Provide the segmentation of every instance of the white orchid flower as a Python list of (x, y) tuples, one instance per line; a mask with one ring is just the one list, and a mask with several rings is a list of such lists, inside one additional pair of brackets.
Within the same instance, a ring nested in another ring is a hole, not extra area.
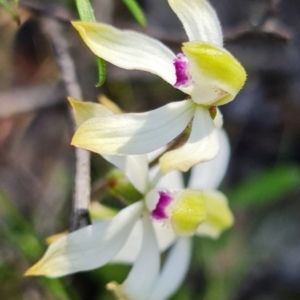
[[(143, 195), (143, 199), (123, 209), (117, 214), (113, 218), (99, 222), (61, 237), (50, 245), (42, 259), (27, 271), (26, 275), (42, 275), (50, 277), (58, 277), (81, 271), (89, 270), (100, 267), (110, 262), (135, 263), (128, 277), (123, 284), (111, 283), (107, 285), (120, 299), (147, 300), (163, 300), (168, 298), (177, 290), (184, 278), (188, 268), (191, 252), (191, 234), (215, 236), (232, 224), (233, 219), (225, 198), (219, 192), (209, 191), (184, 190), (179, 172), (174, 171), (161, 178), (157, 185), (157, 190), (153, 190), (153, 184), (148, 175), (148, 162), (145, 156), (105, 156), (105, 158), (123, 170), (134, 186)], [(76, 119), (78, 126), (93, 114), (95, 116), (111, 114), (105, 107), (92, 103), (84, 103), (69, 99), (75, 110)], [(216, 161), (220, 160), (220, 165), (215, 163), (209, 188), (213, 188), (222, 179), (227, 163), (229, 153), (225, 134), (221, 133), (225, 143), (216, 159), (203, 165), (208, 170)], [(173, 244), (166, 261), (160, 271), (159, 254)], [(165, 194), (171, 195), (168, 204), (173, 203), (171, 209), (164, 205)], [(192, 179), (197, 172), (195, 167), (192, 171)], [(162, 220), (158, 220), (161, 213), (166, 215)], [(144, 277), (147, 268), (147, 278)], [(164, 184), (164, 189), (160, 188)]]
[[(146, 245), (142, 240), (147, 233), (143, 229), (142, 222), (139, 220), (134, 227), (127, 241), (122, 249), (114, 259), (114, 262), (131, 263), (135, 264), (129, 275), (130, 280), (127, 279), (120, 285), (114, 282), (108, 284), (108, 288), (114, 292), (118, 299), (122, 300), (127, 299), (150, 300), (166, 300), (174, 294), (182, 283), (187, 272), (191, 256), (192, 241), (192, 237), (177, 237), (163, 224), (155, 219), (152, 219), (152, 225), (156, 234), (156, 238), (159, 242), (158, 246), (160, 251), (164, 250), (172, 243), (174, 243), (160, 272), (159, 273), (156, 264), (149, 264), (149, 258), (154, 255), (158, 255), (158, 251), (150, 253)], [(189, 187), (196, 189), (205, 189), (212, 190), (219, 186), (226, 172), (229, 159), (230, 151), (228, 140), (224, 131), (221, 131), (221, 150), (216, 158), (206, 163), (199, 164), (192, 169), (191, 176), (189, 180)], [(197, 228), (196, 235), (217, 238), (223, 230), (231, 226), (233, 222), (233, 218), (227, 206), (226, 198), (220, 194), (211, 194), (217, 197), (210, 198), (207, 202), (208, 212), (207, 219)], [(171, 189), (177, 187), (183, 186), (183, 181), (179, 172), (173, 171), (162, 178), (157, 186), (167, 186)], [(148, 282), (143, 281), (143, 275), (146, 269), (149, 274)], [(152, 291), (147, 293), (138, 293), (141, 291), (146, 291), (150, 283), (152, 287)], [(138, 285), (139, 291), (135, 291)], [(137, 259), (142, 257), (143, 255), (144, 259)], [(138, 264), (139, 267), (134, 267)]]
[(229, 102), (235, 97), (244, 84), (246, 77), (246, 73), (238, 61), (227, 51), (223, 47), (223, 38), (218, 18), (214, 10), (206, 0), (168, 0), (169, 4), (183, 24), (189, 40), (182, 47), (182, 53), (176, 55), (168, 48), (157, 40), (140, 33), (128, 30), (121, 31), (111, 26), (99, 23), (73, 22), (73, 26), (78, 30), (85, 43), (96, 55), (121, 68), (141, 70), (156, 74), (173, 86), (179, 89), (188, 95), (188, 100), (170, 103), (158, 109), (143, 113), (134, 113), (95, 118), (86, 121), (77, 131), (72, 141), (73, 145), (87, 149), (101, 154), (120, 155), (145, 154), (162, 147), (178, 136), (192, 120), (192, 128), (189, 140), (181, 147), (166, 153), (160, 158), (161, 172), (166, 173), (174, 169), (186, 171), (195, 164), (207, 161), (215, 157), (219, 150), (219, 139), (218, 130), (213, 121), (215, 107)]
[[(233, 218), (227, 205), (226, 198), (216, 191), (176, 190), (165, 188), (163, 192), (159, 188), (157, 194), (154, 190), (147, 192), (151, 183), (147, 182), (148, 187), (144, 192), (148, 206), (156, 206), (153, 210), (146, 208), (145, 201), (139, 201), (123, 209), (114, 218), (99, 222), (61, 237), (50, 245), (43, 258), (26, 272), (27, 276), (34, 276), (43, 275), (49, 277), (58, 277), (81, 271), (91, 270), (102, 266), (110, 262), (133, 263), (133, 267), (125, 281), (120, 285), (114, 282), (109, 283), (107, 287), (114, 292), (119, 299), (146, 300), (166, 300), (176, 291), (182, 282), (188, 269), (191, 254), (192, 238), (191, 227), (196, 235), (206, 235), (215, 237), (232, 224)], [(167, 175), (169, 179), (163, 178), (164, 183), (173, 188), (177, 185), (181, 186), (177, 172), (173, 171)], [(171, 193), (170, 199), (174, 202), (173, 207), (169, 210), (167, 218), (160, 219), (156, 217), (167, 212), (164, 203), (166, 193)], [(132, 165), (136, 175), (132, 182), (136, 188), (141, 184), (138, 172), (140, 169), (137, 163)], [(162, 267), (160, 269), (160, 252), (173, 245)], [(223, 172), (224, 166), (215, 170), (217, 177)], [(155, 205), (157, 201), (156, 195), (162, 195), (159, 202)], [(125, 174), (128, 167), (123, 164)], [(207, 163), (207, 169), (213, 161)], [(115, 161), (111, 156), (110, 161)], [(198, 170), (191, 175), (197, 174)], [(140, 161), (140, 157), (136, 158)]]
[[(199, 164), (195, 166), (191, 169), (191, 174), (188, 183), (188, 188), (193, 190), (210, 191), (214, 191), (220, 184), (223, 179), (227, 169), (230, 155), (230, 149), (227, 136), (223, 130), (220, 130), (221, 146), (220, 151), (214, 159), (208, 162)], [(211, 201), (206, 202), (210, 208), (210, 212), (207, 219), (199, 225), (195, 233), (198, 236), (206, 236), (212, 238), (218, 238), (222, 231), (231, 226), (233, 221), (231, 213), (227, 211), (227, 201), (225, 197), (218, 192), (212, 194), (217, 196)], [(140, 250), (142, 237), (142, 223), (139, 219), (135, 225), (123, 248), (114, 259), (114, 262), (128, 263), (130, 264), (134, 262)], [(157, 195), (160, 191), (164, 193), (184, 188), (183, 179), (180, 172), (176, 171), (172, 171), (160, 179), (156, 186), (158, 191), (155, 195), (155, 190), (150, 193), (150, 200), (148, 197), (148, 207), (156, 213), (155, 209), (158, 204)], [(153, 226), (156, 233), (160, 251), (166, 250), (176, 239), (176, 235), (171, 228), (170, 224), (162, 219), (153, 218)], [(225, 211), (224, 217), (221, 212), (222, 206)], [(215, 220), (217, 223), (214, 224), (214, 213), (216, 213)], [(218, 226), (218, 214), (220, 219)], [(153, 173), (158, 170), (156, 169)]]

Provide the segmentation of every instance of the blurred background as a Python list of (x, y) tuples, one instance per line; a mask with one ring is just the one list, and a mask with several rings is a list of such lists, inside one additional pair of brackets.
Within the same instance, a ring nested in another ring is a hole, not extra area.
[[(73, 133), (71, 116), (66, 98), (68, 94), (58, 66), (55, 38), (63, 40), (76, 68), (76, 76), (85, 100), (96, 101), (99, 95), (104, 94), (118, 104), (123, 110), (140, 112), (155, 108), (175, 100), (182, 100), (184, 95), (159, 78), (147, 73), (122, 70), (109, 65), (105, 85), (96, 89), (97, 71), (94, 57), (68, 22), (78, 18), (74, 2), (70, 0), (20, 0), (18, 7), (15, 1), (2, 1), (0, 3), (0, 299), (9, 300), (83, 300), (114, 299), (105, 289), (105, 284), (113, 279), (121, 283), (130, 268), (125, 266), (109, 265), (91, 272), (81, 273), (61, 279), (23, 278), (24, 271), (40, 258), (46, 248), (45, 237), (68, 229), (70, 224), (75, 163), (74, 148), (69, 144)], [(232, 154), (228, 172), (220, 189), (227, 195), (236, 220), (234, 226), (217, 241), (195, 238), (193, 257), (189, 273), (183, 285), (171, 300), (300, 300), (300, 294), (300, 150), (300, 0), (211, 0), (220, 18), (225, 38), (225, 48), (241, 61), (248, 73), (247, 83), (235, 100), (221, 108), (232, 149)], [(129, 28), (144, 32), (161, 40), (176, 52), (180, 51), (181, 43), (187, 39), (182, 26), (169, 7), (166, 0), (142, 0), (138, 1), (146, 16), (147, 27), (140, 26), (121, 0), (94, 0), (93, 4), (97, 20), (110, 23), (120, 28)], [(97, 184), (110, 167), (100, 156), (92, 154), (91, 174), (95, 201), (101, 200), (102, 195), (97, 192)], [(48, 25), (50, 21), (55, 24), (53, 31)]]

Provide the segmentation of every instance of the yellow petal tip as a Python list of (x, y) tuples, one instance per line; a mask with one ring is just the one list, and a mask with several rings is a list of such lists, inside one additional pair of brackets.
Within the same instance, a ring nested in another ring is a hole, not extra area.
[(28, 269), (24, 274), (25, 277), (32, 276), (36, 276), (43, 275), (43, 274), (40, 269), (40, 265), (39, 262), (37, 263)]
[(52, 235), (46, 238), (45, 241), (46, 244), (49, 245), (51, 244), (60, 238), (68, 234), (69, 233), (66, 229), (66, 231)]

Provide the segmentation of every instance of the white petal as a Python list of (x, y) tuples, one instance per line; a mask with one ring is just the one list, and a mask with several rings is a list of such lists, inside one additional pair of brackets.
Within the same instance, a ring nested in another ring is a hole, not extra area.
[(122, 263), (129, 264), (133, 263), (136, 259), (140, 251), (142, 240), (143, 235), (142, 222), (141, 220), (138, 220), (135, 224), (126, 242), (120, 251), (112, 261), (114, 263)]
[(144, 194), (148, 186), (148, 164), (147, 159), (145, 155), (129, 155), (125, 156), (107, 155), (102, 155), (105, 159), (113, 164), (122, 170), (129, 180), (135, 187), (139, 191)]
[(72, 140), (72, 144), (101, 154), (118, 155), (144, 154), (155, 150), (165, 145), (181, 133), (186, 127), (190, 121), (194, 113), (195, 105), (192, 100), (185, 100), (183, 101), (170, 103), (162, 107), (149, 112), (141, 113), (136, 113), (117, 115), (99, 118), (94, 118), (89, 120), (79, 127)]
[(191, 174), (188, 186), (192, 189), (214, 189), (218, 187), (223, 179), (227, 169), (230, 156), (230, 147), (228, 138), (224, 130), (219, 130), (220, 142), (220, 150), (216, 157), (210, 161), (199, 164), (195, 166), (191, 169)]
[[(121, 250), (113, 260), (112, 262), (129, 264), (133, 263), (136, 259), (140, 250), (142, 239), (142, 233), (143, 235), (142, 227), (142, 223), (139, 219), (134, 226), (130, 235), (125, 244)], [(158, 222), (152, 219), (152, 224), (154, 228), (159, 249), (162, 252), (166, 250), (175, 240), (175, 236), (173, 231), (170, 226), (166, 226), (162, 222)]]
[(172, 85), (174, 85), (176, 81), (175, 69), (173, 63), (175, 56), (173, 52), (159, 41), (143, 34), (128, 30), (121, 31), (111, 26), (99, 23), (73, 22), (73, 25), (79, 32), (84, 41), (87, 45), (96, 55), (113, 64), (119, 67), (132, 70), (133, 69), (145, 71), (155, 74), (159, 76)]
[(161, 178), (157, 184), (156, 187), (162, 189), (182, 189), (184, 186), (183, 180), (181, 172), (174, 170), (176, 171), (172, 171), (161, 177)]
[(153, 291), (150, 296), (147, 300), (165, 300), (170, 298), (176, 291), (182, 283), (184, 279), (187, 272), (190, 260), (191, 254), (191, 248), (192, 242), (191, 238), (186, 237), (184, 238), (180, 238), (173, 247), (168, 255), (167, 259), (164, 264), (163, 268), (158, 279)]
[(119, 286), (115, 283), (109, 283), (108, 288), (114, 291), (116, 295), (125, 297), (123, 299), (146, 300), (148, 296), (152, 290), (157, 278), (159, 273), (160, 263), (160, 256), (159, 251), (151, 221), (147, 214), (143, 219), (143, 238), (141, 250), (128, 276), (121, 286)]
[(160, 251), (162, 252), (166, 250), (174, 241), (176, 236), (175, 236), (174, 232), (171, 227), (167, 226), (161, 222), (158, 222), (154, 220), (152, 220), (154, 229), (156, 234), (156, 236)]
[[(174, 170), (160, 177), (159, 181), (156, 183), (155, 187), (158, 189), (180, 189), (184, 187), (183, 179), (182, 176), (181, 172)], [(153, 175), (160, 171), (160, 169), (159, 165), (157, 165), (150, 169), (150, 175), (149, 173), (150, 180), (155, 177)]]
[(175, 169), (180, 170), (184, 172), (188, 170), (193, 166), (199, 163), (208, 161), (214, 158), (218, 154), (220, 146), (219, 135), (218, 130), (214, 124), (212, 119), (209, 113), (208, 109), (204, 108), (198, 105), (195, 113), (190, 136), (186, 144), (179, 148), (175, 150), (170, 151), (165, 154), (160, 158), (160, 163), (163, 174)]
[(181, 21), (184, 27), (190, 41), (198, 41), (207, 42), (219, 46), (223, 46), (223, 40), (221, 28), (220, 23), (215, 11), (211, 5), (207, 1), (203, 0), (169, 0), (169, 4), (178, 17)]
[(44, 256), (40, 261), (27, 271), (26, 275), (42, 275), (50, 277), (58, 277), (77, 272), (94, 269), (102, 266), (108, 263), (120, 250), (124, 244), (134, 224), (139, 217), (143, 208), (142, 202), (138, 202), (124, 209), (110, 221), (106, 221), (89, 226), (69, 234), (59, 239), (50, 245)]

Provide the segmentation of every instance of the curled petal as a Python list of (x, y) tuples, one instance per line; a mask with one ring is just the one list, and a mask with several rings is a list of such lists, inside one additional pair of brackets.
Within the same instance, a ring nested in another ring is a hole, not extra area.
[(205, 162), (211, 160), (218, 154), (220, 145), (219, 144), (219, 135), (218, 130), (215, 126), (213, 122), (207, 109), (203, 107), (198, 106), (195, 112), (194, 119), (192, 125), (192, 129), (191, 134), (186, 144), (179, 148), (168, 152), (163, 155), (160, 159), (160, 165), (163, 173), (166, 173), (172, 170), (176, 169), (184, 172), (189, 170), (193, 166), (199, 163)]
[(102, 266), (108, 263), (120, 250), (124, 244), (134, 224), (139, 217), (143, 208), (143, 204), (139, 202), (124, 209), (110, 221), (105, 221), (92, 225), (71, 233), (57, 240), (50, 245), (42, 259), (29, 269), (25, 274), (27, 276), (34, 276), (43, 275), (49, 277), (58, 277), (77, 272), (94, 269)]
[(143, 237), (142, 246), (139, 254), (128, 276), (123, 284), (119, 285), (115, 282), (112, 282), (107, 285), (108, 289), (113, 291), (119, 299), (125, 299), (144, 300), (148, 299), (149, 293), (151, 292), (156, 281), (159, 273), (160, 263), (160, 256), (158, 246), (156, 240), (155, 234), (152, 226), (151, 221), (148, 215), (143, 217)]
[(196, 234), (202, 236), (208, 236), (213, 238), (217, 238), (223, 231), (227, 229), (233, 225), (234, 219), (233, 215), (228, 206), (227, 199), (224, 194), (216, 191), (212, 191), (204, 190), (203, 193), (203, 198), (206, 204), (207, 212), (207, 217), (205, 221), (197, 228)]
[(169, 4), (178, 17), (181, 21), (184, 27), (190, 41), (201, 41), (213, 44), (221, 47), (223, 44), (223, 40), (221, 28), (220, 23), (217, 16), (215, 11), (212, 7), (207, 1), (203, 0), (169, 0)]
[(121, 31), (111, 26), (99, 23), (77, 22), (72, 22), (73, 26), (77, 29), (87, 46), (98, 56), (111, 63), (121, 68), (133, 70), (133, 69), (145, 71), (155, 74), (159, 76), (172, 85), (174, 85), (176, 80), (175, 75), (175, 70), (173, 65), (174, 53), (168, 48), (160, 42), (143, 34), (128, 30)]
[(218, 187), (223, 179), (227, 169), (230, 156), (230, 147), (229, 143), (228, 138), (224, 130), (219, 130), (220, 144), (220, 150), (216, 157), (210, 161), (199, 164), (195, 166), (191, 169), (191, 173), (188, 185), (190, 189), (214, 189)]
[(136, 113), (116, 115), (105, 117), (91, 119), (81, 125), (73, 137), (72, 144), (101, 154), (118, 155), (143, 154), (153, 151), (163, 146), (172, 140), (184, 130), (190, 121), (194, 113), (195, 105), (192, 100), (185, 100), (183, 101), (170, 103), (162, 107), (155, 110), (143, 113)]
[(176, 291), (182, 283), (184, 279), (187, 272), (191, 256), (192, 239), (187, 237), (179, 238), (170, 251), (165, 262), (152, 292), (147, 300), (162, 300), (169, 299)]
[[(205, 105), (222, 105), (232, 100), (244, 85), (246, 78), (246, 72), (239, 62), (227, 51), (223, 48), (211, 45), (211, 44), (200, 42), (190, 42), (184, 43), (182, 49), (184, 53), (188, 58), (190, 65), (190, 70), (193, 79), (198, 87), (193, 90), (191, 95), (194, 101), (197, 103)], [(203, 103), (200, 98), (205, 98)], [(205, 96), (202, 95), (205, 91)]]

